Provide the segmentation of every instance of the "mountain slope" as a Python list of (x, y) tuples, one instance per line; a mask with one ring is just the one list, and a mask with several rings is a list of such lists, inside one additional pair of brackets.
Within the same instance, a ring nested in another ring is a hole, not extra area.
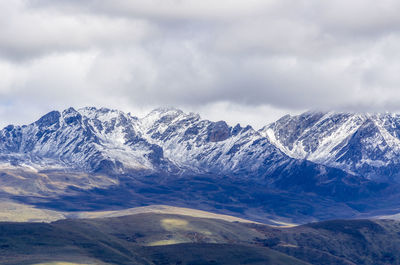
[(369, 178), (379, 180), (398, 179), (400, 166), (400, 116), (395, 114), (372, 114), (307, 112), (297, 116), (286, 116), (260, 130), (263, 135), (269, 138), (272, 143), (289, 156), (299, 159), (305, 159), (320, 164), (341, 169), (351, 173), (365, 176)]
[(260, 240), (260, 242), (269, 247), (313, 264), (323, 265), (328, 264), (342, 265), (359, 264), (368, 264), (372, 265), (385, 264), (400, 264), (399, 245), (400, 241), (399, 232), (399, 222), (391, 220), (332, 220), (328, 221), (307, 224), (286, 229), (272, 229), (266, 226), (262, 226), (250, 224), (246, 226), (253, 227), (258, 231), (263, 231), (268, 236), (268, 240)]
[(86, 108), (79, 112), (72, 108), (60, 112), (54, 111), (47, 114), (34, 123), (23, 126), (8, 126), (0, 132), (1, 150), (4, 160), (9, 162), (13, 165), (26, 164), (38, 169), (61, 168), (69, 168), (87, 171), (105, 170), (109, 168), (113, 170), (118, 170), (124, 161), (126, 168), (152, 168), (145, 157), (153, 152), (151, 145), (137, 135), (134, 128), (135, 118), (127, 114), (115, 110)]

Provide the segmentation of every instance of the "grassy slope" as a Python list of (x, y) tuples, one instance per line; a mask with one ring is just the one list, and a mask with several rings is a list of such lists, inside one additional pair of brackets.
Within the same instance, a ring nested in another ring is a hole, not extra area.
[(337, 265), (344, 264), (366, 264), (371, 265), (400, 264), (400, 222), (391, 220), (334, 220), (308, 224), (287, 229), (272, 229), (266, 226), (261, 226), (253, 224), (245, 225), (254, 228), (268, 236), (268, 240), (260, 240), (262, 244), (287, 254), (309, 262), (313, 264), (318, 264), (322, 265), (333, 264)]
[[(233, 223), (215, 219), (197, 218), (188, 216), (145, 213), (128, 216), (112, 218), (73, 220), (62, 220), (50, 224), (38, 223), (0, 223), (0, 264), (34, 264), (46, 262), (62, 261), (83, 264), (193, 264), (307, 264), (279, 252), (263, 247), (254, 244), (254, 238), (263, 236), (261, 233), (237, 223)], [(173, 245), (159, 245), (169, 243), (181, 243)]]
[(400, 222), (388, 220), (338, 220), (315, 223), (289, 228), (279, 228), (252, 223), (240, 223), (214, 219), (194, 217), (185, 215), (150, 213), (142, 213), (128, 216), (108, 218), (62, 220), (48, 224), (42, 223), (0, 223), (0, 264), (34, 264), (46, 262), (62, 261), (80, 264), (245, 264), (322, 264), (343, 264), (347, 265), (362, 264), (380, 265), (387, 264), (400, 264)]

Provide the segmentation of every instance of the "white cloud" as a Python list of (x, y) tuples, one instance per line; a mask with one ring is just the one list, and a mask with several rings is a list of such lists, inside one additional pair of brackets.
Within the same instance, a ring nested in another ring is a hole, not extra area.
[[(153, 29), (146, 21), (139, 19), (112, 18), (88, 14), (75, 15), (39, 9), (30, 9), (23, 6), (21, 1), (13, 1), (11, 4), (13, 8), (8, 7), (0, 13), (3, 18), (0, 21), (0, 56), (11, 59), (30, 59), (39, 56), (45, 56), (49, 54), (55, 53), (107, 48), (110, 49), (114, 47), (120, 48), (127, 45), (131, 45), (144, 39), (151, 36)], [(3, 3), (0, 8), (6, 6)]]
[[(269, 121), (276, 116), (269, 113), (297, 112), (302, 110), (316, 108), (380, 111), (387, 110), (396, 111), (400, 109), (399, 73), (400, 18), (397, 14), (400, 4), (393, 0), (318, 1), (260, 0), (243, 1), (235, 0), (208, 1), (186, 0), (118, 0), (114, 1), (74, 0), (18, 0), (0, 3), (0, 97), (0, 117), (22, 121), (26, 110), (30, 110), (29, 119), (40, 112), (71, 106), (94, 105), (125, 109), (140, 113), (157, 106), (170, 105), (189, 110), (197, 110), (209, 117), (216, 118), (211, 112), (219, 114), (234, 123), (235, 119), (243, 124), (246, 119), (259, 127), (265, 115)], [(234, 112), (233, 119), (229, 118), (228, 111)]]

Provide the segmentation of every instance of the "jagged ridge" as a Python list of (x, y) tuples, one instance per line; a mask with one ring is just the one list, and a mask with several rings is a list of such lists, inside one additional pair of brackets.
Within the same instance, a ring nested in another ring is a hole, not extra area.
[(269, 140), (249, 126), (243, 128), (238, 125), (230, 128), (224, 121), (214, 122), (200, 119), (199, 115), (193, 114), (188, 114), (176, 109), (157, 109), (141, 119), (120, 111), (107, 109), (85, 108), (77, 110), (70, 108), (62, 112), (54, 111), (47, 114), (32, 124), (21, 126), (8, 126), (0, 132), (0, 151), (2, 155), (2, 160), (13, 165), (29, 165), (36, 168), (61, 167), (94, 172), (108, 170), (116, 172), (123, 172), (131, 170), (157, 172), (161, 171), (173, 173), (182, 172), (218, 172), (223, 173), (256, 172), (266, 164), (278, 163), (288, 157), (269, 142)]
[(263, 128), (261, 132), (264, 136), (268, 137), (272, 143), (289, 156), (299, 159), (306, 159), (321, 164), (342, 169), (352, 173), (361, 175), (378, 180), (396, 180), (400, 175), (400, 116), (396, 114), (372, 114), (321, 112), (307, 112), (297, 116), (285, 116), (277, 121)]

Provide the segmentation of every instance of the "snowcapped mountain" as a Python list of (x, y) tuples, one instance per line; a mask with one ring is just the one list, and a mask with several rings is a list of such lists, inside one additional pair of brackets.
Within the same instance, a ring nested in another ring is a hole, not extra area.
[(395, 205), (382, 205), (391, 209), (397, 208), (396, 186), (369, 179), (385, 176), (396, 177), (399, 162), (400, 120), (398, 116), (386, 114), (377, 115), (341, 113), (326, 113), (310, 112), (294, 117), (286, 116), (260, 130), (255, 130), (250, 126), (230, 126), (223, 121), (214, 122), (201, 119), (199, 115), (172, 108), (155, 109), (142, 119), (121, 111), (102, 108), (87, 107), (78, 110), (71, 108), (61, 111), (52, 111), (33, 123), (21, 126), (9, 125), (0, 131), (0, 198), (9, 199), (46, 208), (69, 211), (117, 208), (151, 204), (169, 204), (207, 210), (264, 220), (276, 215), (305, 220), (354, 216), (361, 209), (376, 209), (376, 201), (370, 202), (369, 198), (388, 197)]
[(11, 166), (28, 166), (37, 169), (70, 169), (87, 172), (107, 172), (122, 173), (132, 171), (182, 174), (197, 173), (238, 174), (253, 176), (266, 175), (281, 166), (294, 160), (307, 160), (317, 164), (340, 169), (354, 175), (360, 175), (375, 179), (381, 179), (385, 177), (397, 177), (400, 167), (400, 116), (393, 114), (371, 114), (307, 112), (297, 116), (286, 116), (258, 131), (249, 126), (243, 128), (239, 125), (230, 128), (224, 121), (213, 122), (201, 119), (198, 114), (184, 112), (173, 108), (163, 108), (155, 109), (142, 119), (121, 111), (102, 108), (87, 107), (77, 110), (70, 108), (61, 112), (53, 111), (45, 115), (32, 124), (21, 126), (8, 126), (0, 131), (0, 161)]
[(372, 114), (307, 112), (297, 116), (285, 116), (260, 130), (261, 134), (268, 138), (272, 143), (288, 156), (299, 159), (306, 159), (321, 164), (342, 169), (348, 172), (365, 176), (369, 178), (381, 180), (388, 178), (395, 178), (400, 176), (400, 116), (396, 114)]
[(77, 110), (70, 108), (62, 112), (54, 111), (47, 114), (32, 124), (21, 126), (8, 126), (0, 131), (0, 146), (1, 160), (14, 166), (23, 165), (39, 169), (58, 168), (67, 168), (92, 172), (102, 171), (125, 172), (131, 170), (137, 171), (178, 173), (199, 172), (218, 172), (222, 173), (255, 172), (261, 168), (289, 158), (258, 132), (250, 127), (243, 128), (238, 125), (230, 128), (224, 121), (214, 122), (200, 119), (199, 115), (191, 113), (187, 114), (179, 110), (171, 108), (157, 109), (141, 119), (120, 111), (107, 109), (85, 108)]
[[(32, 124), (21, 126), (8, 126), (0, 132), (0, 149), (3, 160), (13, 165), (27, 165), (37, 168), (74, 168), (88, 171), (105, 167), (112, 165), (116, 167), (121, 166), (117, 158), (125, 158), (130, 165), (140, 167), (149, 166), (143, 156), (151, 151), (151, 147), (144, 141), (134, 141), (137, 137), (133, 126), (135, 118), (121, 112), (102, 109), (98, 110), (87, 108), (77, 111), (73, 108), (69, 108), (61, 113), (57, 111), (50, 112)], [(141, 147), (136, 149), (142, 151), (142, 156), (135, 152), (128, 152), (129, 148), (133, 149), (133, 145)]]
[(245, 172), (249, 173), (256, 172), (267, 165), (277, 164), (288, 159), (280, 150), (270, 143), (268, 139), (264, 137), (250, 126), (244, 128), (239, 125), (232, 127), (228, 126), (224, 121), (214, 122), (206, 120), (201, 120), (199, 115), (195, 114), (186, 114), (179, 110), (173, 109), (157, 109), (139, 121), (141, 125), (142, 134), (148, 141), (161, 147), (166, 158), (167, 158), (180, 168), (192, 170), (196, 172), (205, 172), (236, 173)]

